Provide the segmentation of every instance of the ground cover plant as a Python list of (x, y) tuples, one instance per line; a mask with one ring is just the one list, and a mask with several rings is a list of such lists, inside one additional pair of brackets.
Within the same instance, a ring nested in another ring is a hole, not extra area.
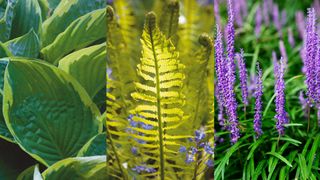
[[(105, 111), (105, 70), (106, 64), (105, 60), (106, 54), (105, 48), (106, 26), (106, 0), (89, 1), (85, 0), (64, 0), (58, 1), (36, 0), (0, 0), (0, 7), (0, 90), (1, 103), (0, 134), (1, 140), (0, 179), (70, 179), (105, 179), (106, 160), (105, 151), (105, 131), (103, 125), (104, 120), (102, 115)], [(30, 162), (21, 166), (24, 160)], [(15, 156), (21, 157), (14, 162)], [(25, 165), (32, 165), (28, 169)]]
[(107, 119), (106, 123), (107, 135), (108, 179), (199, 179), (212, 177), (213, 155), (213, 99), (214, 95), (213, 80), (214, 65), (213, 56), (213, 9), (212, 5), (193, 0), (137, 1), (118, 0), (109, 2), (107, 9)]
[(260, 1), (235, 1), (231, 0), (225, 1), (214, 0), (215, 17), (217, 24), (215, 33), (216, 90), (215, 123), (216, 135), (214, 179), (320, 179), (320, 163), (319, 98), (319, 39), (318, 35), (319, 1), (274, 1), (270, 0)]

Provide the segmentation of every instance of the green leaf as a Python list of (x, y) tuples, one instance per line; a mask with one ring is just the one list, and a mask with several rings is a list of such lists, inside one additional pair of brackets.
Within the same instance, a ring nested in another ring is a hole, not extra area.
[(1, 42), (0, 43), (0, 58), (8, 57), (12, 56), (12, 54), (6, 46)]
[(49, 62), (56, 64), (60, 58), (69, 53), (73, 51), (78, 49), (83, 48), (100, 39), (104, 38), (106, 35), (106, 9), (100, 9), (87, 14), (79, 18), (72, 23), (63, 33), (59, 34), (53, 43), (45, 47), (41, 51), (44, 55), (45, 59)]
[[(14, 137), (13, 137), (8, 129), (3, 116), (2, 112), (1, 110), (0, 117), (0, 137), (10, 142), (14, 142)], [(4, 79), (4, 75), (5, 71), (8, 61), (5, 59), (1, 59), (0, 62), (0, 107), (2, 108), (3, 91)]]
[(34, 169), (33, 178), (33, 180), (43, 180), (41, 173), (40, 173), (38, 165), (36, 165)]
[(40, 162), (48, 166), (64, 158), (75, 156), (82, 147), (88, 140), (98, 133), (101, 126), (97, 119), (100, 113), (97, 108), (88, 95), (78, 82), (72, 77), (56, 67), (39, 61), (30, 60), (26, 60), (19, 58), (11, 59), (5, 72), (4, 95), (4, 108), (3, 110), (6, 123), (11, 133), (12, 133), (20, 147)]
[(292, 164), (280, 154), (279, 154), (275, 152), (269, 152), (265, 154), (268, 154), (272, 155), (276, 157), (285, 163), (289, 166), (292, 167)]
[(33, 177), (36, 165), (34, 165), (26, 169), (21, 173), (19, 175), (17, 178), (17, 180), (33, 180)]
[(72, 179), (79, 180), (89, 179), (100, 180), (105, 180), (106, 178), (106, 156), (92, 156), (90, 157), (81, 157), (71, 158), (65, 159), (56, 163), (43, 172), (42, 176), (43, 174), (44, 179), (48, 180), (69, 179), (72, 177)]
[(77, 79), (80, 84), (86, 89), (92, 99), (101, 89), (105, 87), (106, 67), (106, 43), (98, 45), (89, 47), (75, 52), (65, 57), (59, 61), (59, 68), (63, 70)]
[[(41, 10), (41, 16), (42, 22), (46, 20), (46, 19), (49, 14), (48, 15), (49, 11), (49, 4), (47, 0), (38, 0), (39, 5)], [(42, 27), (43, 26), (39, 27), (42, 28)]]
[(80, 157), (91, 156), (102, 155), (106, 155), (106, 133), (102, 133), (97, 135), (88, 141), (82, 148), (79, 152), (77, 156)]
[[(50, 9), (55, 9), (51, 17), (46, 20), (43, 24), (42, 28), (43, 28), (42, 36), (41, 37), (43, 46), (46, 46), (53, 42), (58, 35), (66, 30), (66, 29), (73, 21), (82, 16), (92, 11), (106, 7), (106, 1), (104, 0), (96, 0), (92, 1), (84, 0), (61, 0), (61, 2), (58, 6), (59, 0), (53, 0), (49, 1), (48, 0)], [(54, 6), (58, 5), (56, 8)], [(104, 20), (104, 26), (105, 24), (106, 20), (105, 22)], [(98, 28), (95, 30), (99, 30)], [(83, 35), (85, 34), (81, 34), (79, 35)], [(84, 29), (86, 28), (81, 28)]]
[(316, 158), (315, 157), (317, 153), (317, 150), (319, 153), (320, 145), (320, 135), (318, 135), (315, 139), (312, 145), (312, 147), (308, 154), (308, 171), (311, 172), (312, 167)]
[(27, 33), (32, 29), (33, 29), (36, 34), (38, 34), (41, 28), (42, 19), (41, 14), (41, 9), (38, 0), (18, 0), (16, 6), (15, 4), (14, 12), (14, 16), (12, 24), (11, 38), (16, 38), (22, 36)]
[(300, 168), (301, 174), (304, 180), (308, 179), (306, 178), (309, 177), (308, 169), (306, 163), (306, 161), (303, 155), (302, 154), (298, 154), (298, 161)]
[(14, 56), (18, 56), (30, 58), (36, 58), (39, 56), (40, 48), (40, 43), (37, 34), (33, 31), (35, 30), (30, 30), (29, 33), (26, 34), (21, 37), (8, 41), (5, 44), (10, 51)]
[(4, 15), (0, 20), (0, 41), (3, 42), (7, 41), (10, 37), (12, 27), (12, 23), (14, 14), (14, 7), (16, 3), (16, 0), (11, 0), (13, 1), (8, 1), (6, 9)]

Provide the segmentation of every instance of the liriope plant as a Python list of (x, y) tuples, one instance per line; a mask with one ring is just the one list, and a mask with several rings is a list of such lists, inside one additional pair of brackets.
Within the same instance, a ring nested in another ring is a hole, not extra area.
[[(178, 19), (181, 15), (178, 10), (183, 6), (183, 2), (173, 1), (164, 1), (161, 3), (157, 2), (153, 9), (160, 13), (158, 21), (155, 14), (151, 12), (146, 15), (139, 46), (135, 47), (142, 50), (138, 55), (133, 51), (127, 51), (126, 41), (125, 34), (120, 30), (126, 26), (116, 18), (117, 8), (115, 4), (107, 7), (107, 62), (110, 74), (107, 80), (107, 118), (106, 122), (107, 132), (108, 176), (118, 179), (128, 179), (132, 176), (139, 179), (201, 179), (209, 168), (213, 166), (213, 96), (212, 87), (207, 86), (209, 81), (213, 85), (213, 77), (211, 69), (213, 69), (212, 40), (210, 36), (201, 32), (210, 32), (210, 28), (199, 27), (204, 29), (191, 36), (197, 36), (197, 41), (191, 43), (189, 56), (177, 49), (179, 36), (180, 26)], [(132, 56), (140, 57), (136, 65)], [(160, 7), (166, 7), (162, 13), (156, 10)], [(137, 25), (132, 31), (141, 32)], [(188, 62), (186, 58), (194, 60)], [(189, 72), (185, 71), (189, 67)], [(180, 47), (183, 48), (183, 42)]]

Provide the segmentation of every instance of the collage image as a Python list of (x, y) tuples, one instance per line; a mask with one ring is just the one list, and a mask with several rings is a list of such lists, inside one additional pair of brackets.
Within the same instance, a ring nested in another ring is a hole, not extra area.
[(0, 0), (0, 180), (241, 180), (320, 180), (320, 0)]

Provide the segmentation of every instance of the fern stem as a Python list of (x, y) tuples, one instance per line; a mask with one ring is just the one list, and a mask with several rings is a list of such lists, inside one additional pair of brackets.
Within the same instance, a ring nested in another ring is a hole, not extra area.
[(157, 108), (158, 126), (159, 141), (160, 151), (160, 179), (163, 180), (165, 179), (164, 162), (164, 152), (163, 137), (163, 133), (162, 131), (163, 127), (161, 113), (161, 104), (160, 99), (161, 101), (160, 90), (160, 81), (159, 77), (160, 75), (159, 70), (157, 57), (152, 33), (154, 28), (155, 28), (155, 22), (152, 22), (152, 20), (150, 20), (148, 25), (149, 33), (152, 49), (153, 54), (155, 62), (156, 80), (156, 88), (157, 104)]

